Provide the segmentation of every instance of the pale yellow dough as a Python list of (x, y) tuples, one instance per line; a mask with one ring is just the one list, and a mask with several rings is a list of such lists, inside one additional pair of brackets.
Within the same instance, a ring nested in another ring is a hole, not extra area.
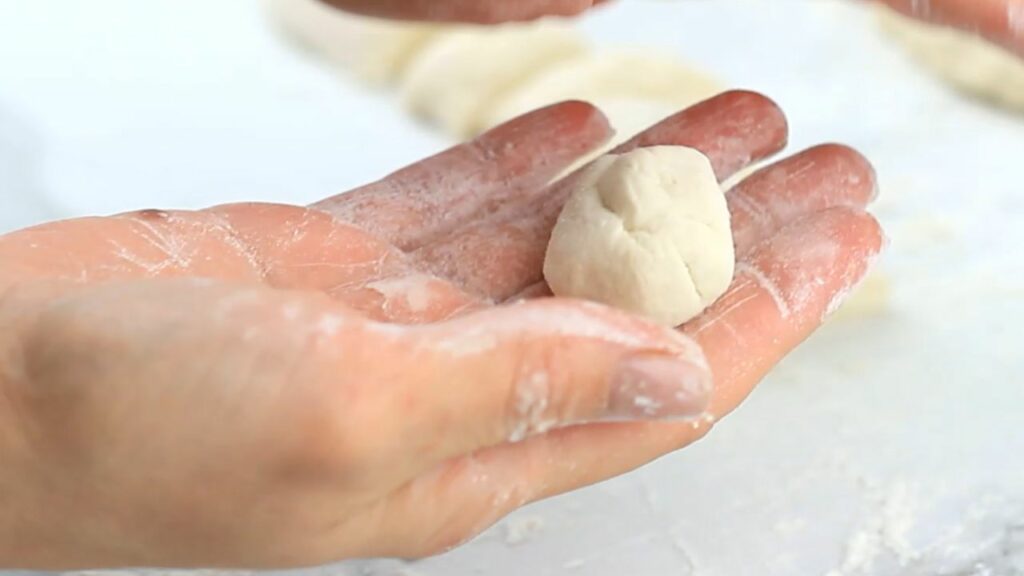
[(879, 315), (883, 313), (889, 308), (892, 286), (890, 278), (882, 272), (875, 272), (870, 275), (851, 293), (850, 298), (831, 316), (831, 321), (840, 322)]
[[(677, 59), (652, 50), (621, 50), (587, 54), (552, 65), (496, 103), (488, 115), (488, 125), (494, 125), (535, 109), (565, 100), (585, 100), (597, 105), (627, 101), (644, 101), (671, 110), (681, 109), (719, 93), (724, 89), (721, 82), (709, 75), (684, 64)], [(630, 119), (630, 110), (624, 110), (623, 118)]]
[(417, 51), (421, 49), (442, 30), (442, 26), (413, 23), (401, 23), (356, 16), (329, 7), (319, 0), (264, 0), (275, 23), (299, 43), (306, 46), (325, 60), (352, 73), (365, 82), (376, 85), (386, 85), (394, 82)]
[(960, 90), (998, 105), (1024, 113), (1024, 59), (968, 33), (953, 29), (925, 24), (901, 15), (887, 8), (879, 7), (879, 20), (884, 30), (906, 47), (919, 63), (937, 76)]
[(496, 103), (489, 112), (485, 124), (490, 127), (530, 111), (562, 101), (579, 100), (590, 102), (602, 110), (616, 133), (611, 140), (574, 164), (565, 173), (571, 172), (624, 142), (638, 133), (672, 114), (724, 91), (724, 86), (719, 80), (672, 57), (653, 50), (618, 50), (590, 53), (552, 65)]
[(443, 35), (417, 54), (404, 74), (400, 86), (401, 99), (409, 110), (457, 137), (472, 136), (485, 129), (489, 107), (526, 82), (541, 70), (584, 53), (588, 48), (585, 39), (571, 27), (550, 23), (540, 23), (533, 25), (507, 25), (493, 28), (456, 30)]

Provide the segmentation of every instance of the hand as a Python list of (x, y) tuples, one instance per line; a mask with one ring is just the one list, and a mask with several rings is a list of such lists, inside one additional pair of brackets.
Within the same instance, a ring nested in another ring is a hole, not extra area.
[(887, 4), (905, 14), (936, 23), (953, 26), (977, 33), (1024, 56), (1024, 0), (882, 0)]
[[(333, 6), (350, 11), (380, 17), (397, 19), (486, 23), (495, 23), (535, 19), (544, 16), (570, 16), (579, 14), (594, 6), (608, 2), (606, 0), (330, 0), (323, 0)], [(904, 13), (918, 18), (975, 32), (1024, 56), (1024, 0), (879, 0)]]
[(597, 5), (604, 3), (608, 0), (323, 0), (329, 4), (348, 11), (379, 17), (408, 20), (451, 22), (463, 22), (485, 24), (530, 20), (546, 16), (572, 16), (577, 15)]
[[(814, 148), (760, 170), (729, 193), (739, 261), (732, 289), (705, 314), (674, 332), (598, 305), (547, 298), (540, 270), (548, 235), (565, 199), (568, 183), (544, 184), (611, 135), (605, 118), (586, 103), (565, 103), (535, 112), (376, 183), (307, 208), (259, 204), (223, 206), (197, 212), (148, 211), (54, 223), (0, 237), (0, 564), (45, 569), (123, 566), (292, 567), (367, 556), (421, 557), (457, 545), (524, 504), (624, 473), (697, 440), (744, 398), (772, 366), (810, 334), (863, 275), (883, 243), (879, 227), (863, 210), (875, 190), (874, 172), (859, 154), (836, 144)], [(675, 115), (621, 146), (688, 145), (702, 149), (723, 179), (785, 146), (786, 121), (775, 105), (757, 94), (732, 91)]]

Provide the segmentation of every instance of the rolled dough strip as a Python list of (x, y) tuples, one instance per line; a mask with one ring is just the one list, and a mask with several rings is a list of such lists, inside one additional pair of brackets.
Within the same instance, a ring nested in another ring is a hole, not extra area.
[(962, 31), (919, 22), (887, 8), (878, 6), (879, 21), (884, 31), (901, 43), (920, 64), (938, 77), (961, 91), (1003, 107), (1024, 113), (1024, 60), (1002, 48)]

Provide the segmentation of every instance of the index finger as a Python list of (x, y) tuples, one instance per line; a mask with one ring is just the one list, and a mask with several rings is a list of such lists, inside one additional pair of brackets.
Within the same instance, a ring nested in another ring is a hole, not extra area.
[(318, 202), (312, 207), (329, 213), (339, 220), (352, 224), (405, 251), (413, 250), (474, 219), (475, 215), (488, 212), (512, 198), (534, 192), (579, 158), (604, 143), (611, 135), (611, 128), (601, 112), (591, 105), (583, 102), (565, 102), (537, 110), (501, 125), (475, 139), (405, 168), (375, 183)]

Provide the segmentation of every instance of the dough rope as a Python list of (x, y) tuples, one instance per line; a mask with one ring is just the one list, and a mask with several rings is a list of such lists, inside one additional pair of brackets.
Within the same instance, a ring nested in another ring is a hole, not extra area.
[(328, 62), (373, 85), (396, 88), (406, 109), (456, 138), (467, 138), (530, 110), (567, 100), (586, 100), (600, 107), (616, 130), (616, 136), (607, 146), (580, 160), (576, 167), (596, 158), (627, 138), (673, 113), (723, 91), (720, 81), (669, 56), (652, 50), (595, 50), (583, 35), (570, 25), (545, 21), (485, 28), (468, 25), (432, 25), (383, 21), (339, 12), (315, 0), (264, 0), (275, 22), (294, 41), (298, 41)]
[(923, 23), (902, 15), (880, 4), (877, 8), (879, 24), (884, 32), (900, 43), (920, 65), (942, 80), (963, 92), (1007, 109), (1024, 112), (1024, 61), (1009, 51), (960, 30)]

